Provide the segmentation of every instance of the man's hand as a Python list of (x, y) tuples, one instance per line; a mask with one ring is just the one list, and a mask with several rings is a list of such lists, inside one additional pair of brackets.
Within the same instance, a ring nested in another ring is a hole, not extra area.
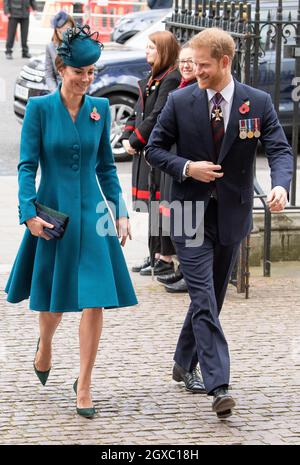
[(120, 218), (116, 220), (116, 227), (119, 239), (121, 236), (121, 246), (123, 247), (125, 244), (128, 236), (130, 240), (132, 239), (130, 223), (129, 224), (129, 219), (126, 217), (120, 217)]
[(46, 227), (50, 228), (54, 228), (54, 225), (45, 221), (39, 217), (35, 217), (28, 219), (26, 222), (28, 228), (33, 236), (40, 237), (46, 240), (50, 240), (51, 238), (44, 232), (43, 228)]
[(268, 205), (271, 212), (278, 212), (283, 211), (287, 202), (287, 192), (285, 188), (281, 186), (275, 186), (268, 195), (267, 200)]
[(192, 178), (202, 182), (208, 183), (215, 180), (215, 179), (220, 178), (225, 174), (219, 171), (222, 169), (221, 165), (216, 165), (209, 161), (199, 161), (195, 162), (191, 162), (189, 166), (189, 173)]
[(129, 140), (123, 140), (122, 143), (123, 146), (126, 151), (129, 155), (134, 155), (136, 154), (136, 150), (130, 145)]

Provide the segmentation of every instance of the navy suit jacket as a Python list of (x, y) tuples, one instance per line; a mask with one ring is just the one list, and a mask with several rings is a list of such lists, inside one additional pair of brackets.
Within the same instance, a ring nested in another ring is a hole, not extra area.
[[(261, 141), (264, 147), (271, 171), (272, 186), (282, 186), (289, 191), (293, 168), (293, 155), (277, 116), (269, 94), (240, 83), (235, 80), (235, 88), (230, 116), (218, 160), (224, 176), (215, 181), (218, 199), (218, 223), (220, 244), (227, 245), (238, 242), (248, 235), (252, 226), (253, 184), (253, 167), (257, 144), (257, 138), (240, 139), (239, 134), (239, 119), (260, 118)], [(167, 103), (161, 113), (149, 139), (146, 149), (146, 160), (152, 165), (167, 173), (173, 177), (171, 200), (188, 201), (203, 201), (205, 210), (210, 196), (210, 183), (201, 182), (191, 178), (183, 179), (183, 169), (187, 161), (211, 161), (214, 150), (208, 104), (207, 91), (200, 89), (197, 83), (191, 86), (174, 91), (169, 95)], [(248, 99), (250, 103), (250, 112), (243, 115), (238, 109)], [(174, 240), (181, 241), (186, 239), (186, 235), (174, 236)], [(177, 154), (170, 151), (174, 143), (177, 147)]]

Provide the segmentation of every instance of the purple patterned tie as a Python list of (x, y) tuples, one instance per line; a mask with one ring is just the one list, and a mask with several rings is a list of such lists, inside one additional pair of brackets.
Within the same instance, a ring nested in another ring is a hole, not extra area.
[(213, 162), (217, 163), (218, 158), (220, 151), (225, 131), (224, 126), (224, 121), (222, 112), (220, 104), (223, 100), (221, 93), (216, 93), (212, 99), (213, 107), (211, 117), (211, 122), (212, 132), (215, 150)]

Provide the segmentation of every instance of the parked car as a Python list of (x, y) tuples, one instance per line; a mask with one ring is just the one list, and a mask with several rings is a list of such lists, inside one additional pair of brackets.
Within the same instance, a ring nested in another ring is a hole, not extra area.
[(139, 12), (130, 13), (123, 16), (115, 22), (114, 28), (111, 35), (111, 40), (121, 44), (125, 43), (128, 39), (132, 37), (139, 32), (143, 31), (153, 24), (165, 17), (167, 15), (172, 13), (172, 9), (156, 9), (152, 10), (147, 10)]
[[(128, 117), (132, 112), (138, 97), (138, 80), (142, 79), (149, 73), (150, 68), (145, 59), (145, 50), (148, 34), (158, 30), (164, 30), (165, 26), (163, 22), (159, 20), (144, 31), (139, 33), (124, 44), (110, 43), (105, 45), (100, 60), (96, 63), (95, 78), (88, 91), (89, 95), (108, 98), (110, 102), (110, 107), (112, 119), (111, 130), (111, 140), (114, 156), (116, 161), (124, 160), (129, 158), (122, 145), (119, 141), (123, 128)], [(14, 112), (21, 123), (23, 119), (28, 98), (49, 93), (45, 80), (45, 54), (31, 58), (22, 69), (15, 83), (14, 100)]]

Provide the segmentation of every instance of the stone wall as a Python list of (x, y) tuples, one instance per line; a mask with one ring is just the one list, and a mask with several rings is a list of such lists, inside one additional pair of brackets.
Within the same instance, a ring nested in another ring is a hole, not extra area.
[[(288, 210), (284, 213), (272, 214), (271, 252), (271, 261), (296, 260), (300, 260), (300, 212), (299, 208), (294, 210)], [(259, 266), (263, 255), (264, 225), (264, 213), (260, 211), (255, 211), (253, 217), (253, 230), (251, 234), (250, 264), (254, 266)]]

